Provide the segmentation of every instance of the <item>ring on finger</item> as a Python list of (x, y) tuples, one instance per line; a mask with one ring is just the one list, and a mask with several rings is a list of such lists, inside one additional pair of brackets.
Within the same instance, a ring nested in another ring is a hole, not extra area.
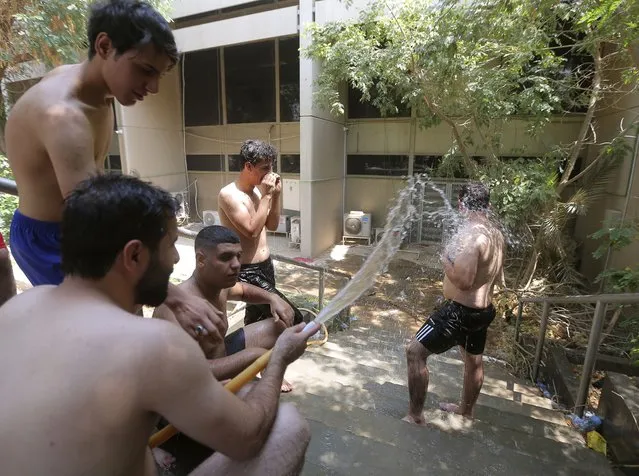
[(206, 329), (201, 325), (197, 325), (194, 330), (196, 335), (201, 337), (206, 335)]

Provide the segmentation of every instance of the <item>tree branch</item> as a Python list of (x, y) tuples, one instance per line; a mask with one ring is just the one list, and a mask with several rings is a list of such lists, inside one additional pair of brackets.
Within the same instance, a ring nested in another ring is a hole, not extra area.
[(557, 187), (557, 193), (559, 194), (565, 189), (568, 184), (580, 152), (589, 130), (596, 108), (599, 99), (599, 95), (602, 85), (601, 58), (601, 44), (597, 44), (595, 49), (594, 58), (595, 71), (593, 81), (592, 92), (587, 111), (578, 136), (577, 140), (574, 144), (565, 170)]

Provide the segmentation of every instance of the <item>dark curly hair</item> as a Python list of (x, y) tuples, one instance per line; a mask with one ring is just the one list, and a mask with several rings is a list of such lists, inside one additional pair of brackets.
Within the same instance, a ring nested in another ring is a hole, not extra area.
[(269, 160), (274, 163), (277, 158), (278, 153), (276, 148), (272, 145), (256, 139), (249, 139), (244, 142), (240, 148), (241, 169), (244, 169), (246, 163), (250, 163), (255, 166), (260, 160)]

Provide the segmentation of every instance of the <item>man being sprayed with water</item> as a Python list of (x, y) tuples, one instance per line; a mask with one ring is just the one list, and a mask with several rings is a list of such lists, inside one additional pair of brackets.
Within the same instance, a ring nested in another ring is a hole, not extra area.
[(483, 383), (483, 369), (482, 356), (485, 346), (488, 328), (495, 316), (495, 310), (491, 302), (494, 286), (499, 278), (503, 281), (503, 258), (504, 238), (498, 227), (489, 216), (489, 190), (482, 184), (473, 183), (462, 186), (459, 195), (459, 209), (464, 221), (444, 251), (442, 259), (445, 276), (443, 285), (444, 303), (432, 314), (407, 347), (408, 381), (410, 400), (409, 412), (404, 421), (425, 425), (423, 411), (429, 380), (429, 374), (426, 362), (429, 355), (442, 353), (459, 344), (464, 360), (465, 369), (461, 404), (441, 403), (439, 409), (472, 418), (474, 406)]
[[(198, 233), (194, 244), (196, 260), (196, 268), (190, 278), (179, 286), (188, 293), (205, 299), (223, 313), (227, 328), (226, 309), (228, 300), (242, 301), (247, 303), (268, 305), (274, 317), (247, 325), (228, 335), (222, 343), (211, 341), (205, 337), (199, 338), (199, 344), (209, 362), (212, 373), (219, 380), (233, 378), (274, 345), (278, 337), (285, 329), (293, 324), (294, 312), (290, 305), (277, 295), (250, 284), (237, 282), (241, 265), (242, 249), (238, 235), (230, 229), (220, 226), (207, 226)], [(165, 304), (155, 309), (153, 316), (179, 324), (171, 310)], [(284, 381), (282, 385), (282, 392), (290, 391), (290, 386)]]

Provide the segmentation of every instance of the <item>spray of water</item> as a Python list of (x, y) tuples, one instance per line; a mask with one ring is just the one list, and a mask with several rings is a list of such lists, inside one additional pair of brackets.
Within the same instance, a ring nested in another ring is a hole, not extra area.
[(409, 179), (406, 187), (400, 191), (394, 205), (389, 211), (384, 229), (383, 237), (360, 269), (345, 287), (325, 306), (314, 321), (319, 324), (325, 323), (357, 299), (374, 284), (377, 276), (383, 271), (399, 248), (410, 227), (410, 221), (415, 215), (416, 210), (413, 203), (413, 193), (417, 184), (423, 182), (422, 178), (415, 177)]

